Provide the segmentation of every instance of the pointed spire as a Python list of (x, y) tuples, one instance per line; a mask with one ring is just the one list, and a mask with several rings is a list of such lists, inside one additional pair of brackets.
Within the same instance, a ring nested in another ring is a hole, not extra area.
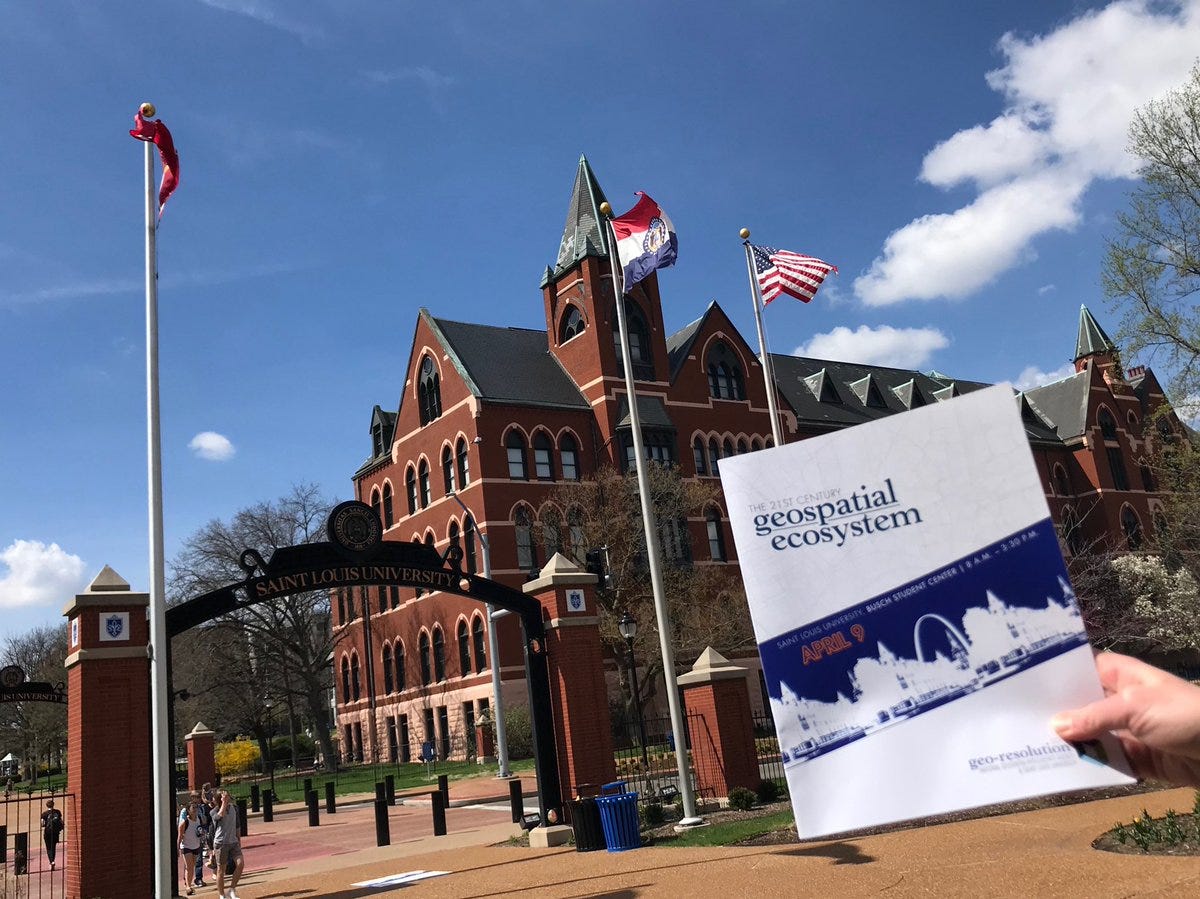
[(585, 156), (581, 155), (573, 188), (562, 238), (553, 271), (557, 275), (585, 256), (606, 256), (608, 251), (605, 230), (601, 223), (599, 208), (606, 198), (597, 181)]
[(1116, 348), (1108, 336), (1096, 321), (1086, 306), (1081, 305), (1080, 311), (1078, 335), (1074, 362), (1090, 356), (1116, 354)]

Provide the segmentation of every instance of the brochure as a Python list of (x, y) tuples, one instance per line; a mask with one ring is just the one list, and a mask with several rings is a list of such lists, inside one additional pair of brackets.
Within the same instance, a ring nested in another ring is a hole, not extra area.
[(1012, 389), (1000, 385), (824, 436), (720, 461), (720, 472), (800, 838), (808, 838), (1038, 795), (1133, 782), (1125, 759), (1115, 739), (1069, 745), (1048, 724), (1054, 713), (1102, 698), (1092, 655)]

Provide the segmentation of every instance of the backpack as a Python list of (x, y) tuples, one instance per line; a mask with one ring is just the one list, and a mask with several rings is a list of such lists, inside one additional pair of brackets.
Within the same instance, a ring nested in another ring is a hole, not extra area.
[(64, 822), (61, 813), (55, 808), (48, 816), (46, 821), (45, 828), (55, 836), (61, 834), (64, 826)]

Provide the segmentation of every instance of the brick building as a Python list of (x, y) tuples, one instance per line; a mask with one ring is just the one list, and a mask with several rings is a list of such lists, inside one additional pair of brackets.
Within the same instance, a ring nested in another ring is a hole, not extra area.
[[(423, 541), (443, 551), (452, 543), (462, 547), (472, 571), (481, 568), (480, 531), (489, 542), (493, 578), (518, 587), (543, 563), (535, 528), (570, 555), (588, 549), (573, 545), (570, 510), (555, 508), (547, 500), (561, 482), (586, 478), (601, 465), (631, 466), (632, 445), (606, 242), (598, 210), (604, 196), (585, 158), (580, 160), (557, 258), (541, 278), (546, 330), (493, 327), (445, 320), (419, 310), (397, 410), (373, 408), (370, 457), (354, 474), (355, 497), (379, 510), (387, 539)], [(441, 756), (459, 756), (491, 696), (483, 606), (463, 598), (398, 588), (350, 590), (334, 599), (335, 687), (343, 756), (387, 761), (417, 759), (422, 742), (432, 742)], [(1113, 344), (1086, 309), (1081, 309), (1074, 376), (1020, 394), (1018, 400), (1054, 519), (1070, 552), (1101, 538), (1136, 548), (1153, 525), (1155, 501), (1150, 473), (1136, 461), (1155, 434), (1147, 416), (1166, 400), (1153, 374), (1145, 368), (1123, 373)], [(715, 301), (694, 321), (673, 334), (665, 329), (657, 277), (651, 275), (627, 299), (631, 349), (647, 456), (678, 465), (684, 477), (715, 478), (720, 458), (772, 445), (766, 391), (756, 353)], [(778, 403), (787, 440), (798, 440), (957, 396), (986, 385), (939, 374), (778, 355), (774, 360)], [(695, 564), (737, 565), (724, 508), (718, 503), (687, 524)], [(524, 702), (523, 663), (516, 619), (497, 620), (505, 703)], [(747, 685), (755, 708), (763, 705), (754, 659)], [(455, 490), (470, 514), (448, 495)]]

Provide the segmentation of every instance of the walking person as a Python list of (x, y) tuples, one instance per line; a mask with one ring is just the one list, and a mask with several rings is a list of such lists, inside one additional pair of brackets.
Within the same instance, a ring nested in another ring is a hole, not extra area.
[[(238, 814), (228, 790), (221, 790), (218, 795), (219, 804), (213, 813), (214, 831), (214, 854), (217, 865), (216, 872), (216, 883), (220, 899), (239, 899), (236, 893), (236, 886), (241, 876), (244, 864), (238, 829)], [(232, 868), (229, 890), (225, 891), (226, 870), (231, 864)]]
[(187, 895), (194, 895), (194, 886), (192, 882), (196, 861), (196, 857), (202, 846), (200, 832), (201, 826), (196, 801), (189, 801), (184, 814), (179, 823), (178, 834), (178, 846), (184, 861), (181, 871)]
[(54, 799), (46, 799), (46, 809), (41, 815), (43, 841), (51, 871), (55, 870), (56, 864), (56, 851), (64, 826), (64, 822), (61, 812), (55, 808)]

